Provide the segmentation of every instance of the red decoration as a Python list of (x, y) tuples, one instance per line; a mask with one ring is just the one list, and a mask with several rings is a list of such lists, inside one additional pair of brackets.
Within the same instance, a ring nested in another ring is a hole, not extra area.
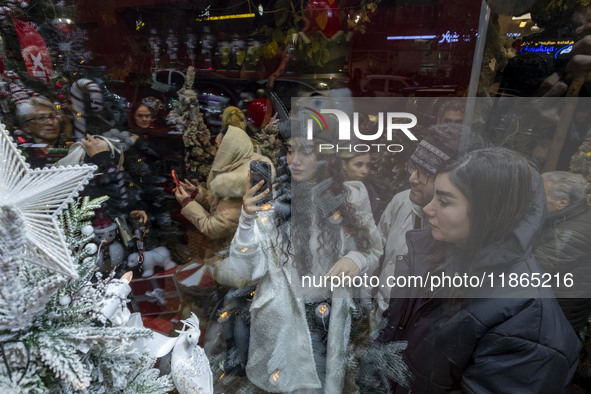
[(13, 21), (20, 45), (22, 54), (28, 73), (29, 77), (49, 80), (53, 74), (53, 69), (51, 59), (45, 42), (33, 25), (13, 18)]
[(341, 30), (341, 23), (338, 4), (336, 0), (310, 0), (307, 4), (303, 14), (306, 21), (306, 26), (302, 29), (303, 33), (310, 37), (318, 31), (322, 32), (329, 39)]
[(250, 103), (248, 107), (248, 111), (251, 118), (254, 126), (258, 129), (267, 124), (274, 112), (272, 104), (270, 101), (264, 98), (257, 98)]

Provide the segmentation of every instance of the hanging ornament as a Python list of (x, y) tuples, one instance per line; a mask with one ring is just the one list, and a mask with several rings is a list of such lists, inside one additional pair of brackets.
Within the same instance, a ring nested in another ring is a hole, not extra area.
[(304, 11), (304, 19), (305, 25), (301, 32), (307, 37), (310, 37), (319, 31), (327, 38), (331, 38), (342, 29), (341, 27), (340, 12), (338, 4), (336, 0), (310, 0), (307, 4)]
[(88, 236), (92, 234), (94, 229), (93, 229), (92, 225), (88, 224), (89, 225), (85, 225), (81, 228), (81, 232), (84, 236)]
[(94, 254), (98, 251), (98, 247), (97, 245), (93, 243), (88, 243), (90, 244), (85, 245), (84, 250), (89, 254)]
[(86, 119), (90, 114), (86, 114), (85, 98), (87, 97), (90, 101), (90, 112), (97, 113), (101, 111), (103, 107), (103, 98), (102, 91), (98, 85), (98, 84), (91, 80), (84, 78), (77, 80), (72, 86), (71, 91), (72, 108), (75, 114), (74, 123), (75, 134), (78, 139), (83, 139), (86, 135)]
[(71, 295), (66, 294), (59, 296), (59, 301), (58, 301), (61, 306), (65, 306), (70, 305), (70, 304), (72, 300), (70, 296)]
[(28, 260), (52, 270), (57, 271), (72, 277), (77, 277), (77, 270), (70, 254), (69, 247), (59, 223), (59, 215), (78, 194), (93, 176), (96, 166), (57, 167), (31, 170), (13, 142), (4, 125), (0, 124), (0, 191), (0, 205), (7, 206), (15, 206), (25, 222), (26, 245), (24, 253), (28, 256)]
[(248, 112), (253, 122), (253, 125), (258, 129), (267, 124), (270, 120), (273, 113), (273, 108), (272, 104), (268, 99), (264, 98), (257, 98), (251, 102), (248, 106)]
[(51, 24), (51, 34), (46, 34), (47, 38), (47, 45), (52, 49), (52, 53), (57, 54), (57, 59), (55, 59), (63, 70), (69, 72), (75, 72), (83, 65), (92, 59), (92, 52), (88, 50), (86, 45), (88, 38), (86, 31), (77, 27), (72, 24), (72, 20), (65, 18), (55, 18)]
[(22, 54), (28, 74), (32, 78), (37, 78), (49, 81), (54, 72), (50, 55), (44, 40), (38, 32), (33, 24), (21, 21), (14, 18), (12, 19), (19, 41)]

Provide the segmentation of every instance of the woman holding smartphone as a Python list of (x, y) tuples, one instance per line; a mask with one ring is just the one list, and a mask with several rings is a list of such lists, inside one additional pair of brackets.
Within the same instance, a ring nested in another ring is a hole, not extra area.
[[(372, 218), (366, 191), (360, 182), (343, 182), (342, 168), (334, 155), (322, 156), (316, 152), (316, 145), (302, 136), (292, 136), (288, 144), (287, 162), (291, 173), (291, 189), (279, 190), (281, 206), (275, 200), (270, 203), (277, 208), (263, 211), (259, 202), (269, 194), (269, 190), (260, 191), (263, 180), (248, 190), (244, 196), (239, 225), (230, 248), (230, 257), (221, 263), (216, 272), (229, 280), (256, 282), (257, 286), (251, 308), (251, 334), (246, 374), (250, 381), (258, 387), (269, 392), (290, 392), (296, 390), (311, 392), (341, 393), (346, 386), (347, 359), (350, 354), (351, 317), (355, 307), (351, 288), (312, 288), (300, 285), (303, 275), (312, 275), (316, 278), (333, 277), (352, 277), (369, 273), (376, 267), (381, 250), (381, 239)], [(285, 204), (289, 204), (291, 209), (285, 209)]]
[[(378, 339), (379, 343), (406, 342), (407, 346), (402, 355), (407, 371), (404, 378), (393, 379), (382, 371), (377, 371), (395, 393), (418, 392), (436, 393), (461, 391), (468, 392), (555, 393), (566, 392), (576, 367), (579, 344), (578, 338), (561, 311), (551, 291), (536, 283), (542, 272), (531, 253), (532, 242), (544, 222), (546, 204), (541, 178), (523, 157), (504, 148), (489, 148), (472, 151), (457, 161), (440, 170), (435, 180), (435, 196), (423, 210), (429, 218), (430, 230), (411, 230), (407, 235), (409, 255), (397, 262), (395, 276), (470, 276), (485, 281), (480, 285), (472, 281), (467, 286), (393, 289), (393, 297), (385, 316), (388, 323)], [(532, 279), (529, 283), (508, 280), (515, 277)]]

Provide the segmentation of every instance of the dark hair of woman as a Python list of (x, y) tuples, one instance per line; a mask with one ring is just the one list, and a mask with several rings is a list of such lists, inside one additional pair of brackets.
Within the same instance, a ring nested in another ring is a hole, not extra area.
[(450, 182), (461, 191), (470, 203), (470, 232), (464, 252), (472, 254), (493, 243), (505, 240), (516, 227), (526, 214), (530, 208), (532, 200), (532, 173), (533, 169), (527, 159), (515, 152), (502, 148), (485, 148), (470, 152), (454, 162), (443, 167), (439, 173), (449, 173)]
[[(350, 192), (344, 184), (344, 173), (336, 154), (321, 154), (315, 153), (317, 157), (316, 164), (316, 172), (314, 178), (308, 181), (294, 183), (292, 191), (291, 218), (291, 244), (297, 269), (302, 273), (311, 273), (313, 259), (310, 247), (310, 230), (313, 226), (312, 220), (314, 219), (318, 229), (318, 247), (316, 251), (322, 258), (333, 262), (339, 260), (342, 256), (343, 247), (341, 237), (341, 228), (345, 231), (348, 242), (345, 248), (354, 249), (366, 253), (371, 245), (368, 232), (362, 225), (363, 221), (359, 219), (358, 214), (348, 199)], [(292, 138), (305, 138), (302, 136), (292, 136)]]
[(128, 124), (128, 128), (132, 130), (138, 130), (142, 128), (137, 125), (135, 118), (135, 114), (138, 109), (143, 106), (149, 109), (149, 107), (148, 107), (140, 101), (135, 101), (137, 102), (134, 102), (130, 105), (129, 110), (127, 117)]

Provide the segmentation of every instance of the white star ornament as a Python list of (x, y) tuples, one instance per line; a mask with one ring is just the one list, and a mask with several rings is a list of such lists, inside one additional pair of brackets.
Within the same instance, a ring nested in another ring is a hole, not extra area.
[(4, 125), (0, 123), (0, 206), (11, 206), (19, 210), (25, 223), (26, 247), (23, 253), (30, 254), (32, 261), (47, 268), (72, 277), (77, 277), (76, 267), (71, 257), (69, 249), (63, 233), (59, 226), (58, 218), (61, 213), (78, 195), (91, 178), (97, 167), (84, 165), (38, 169), (31, 169), (22, 156), (6, 130)]

